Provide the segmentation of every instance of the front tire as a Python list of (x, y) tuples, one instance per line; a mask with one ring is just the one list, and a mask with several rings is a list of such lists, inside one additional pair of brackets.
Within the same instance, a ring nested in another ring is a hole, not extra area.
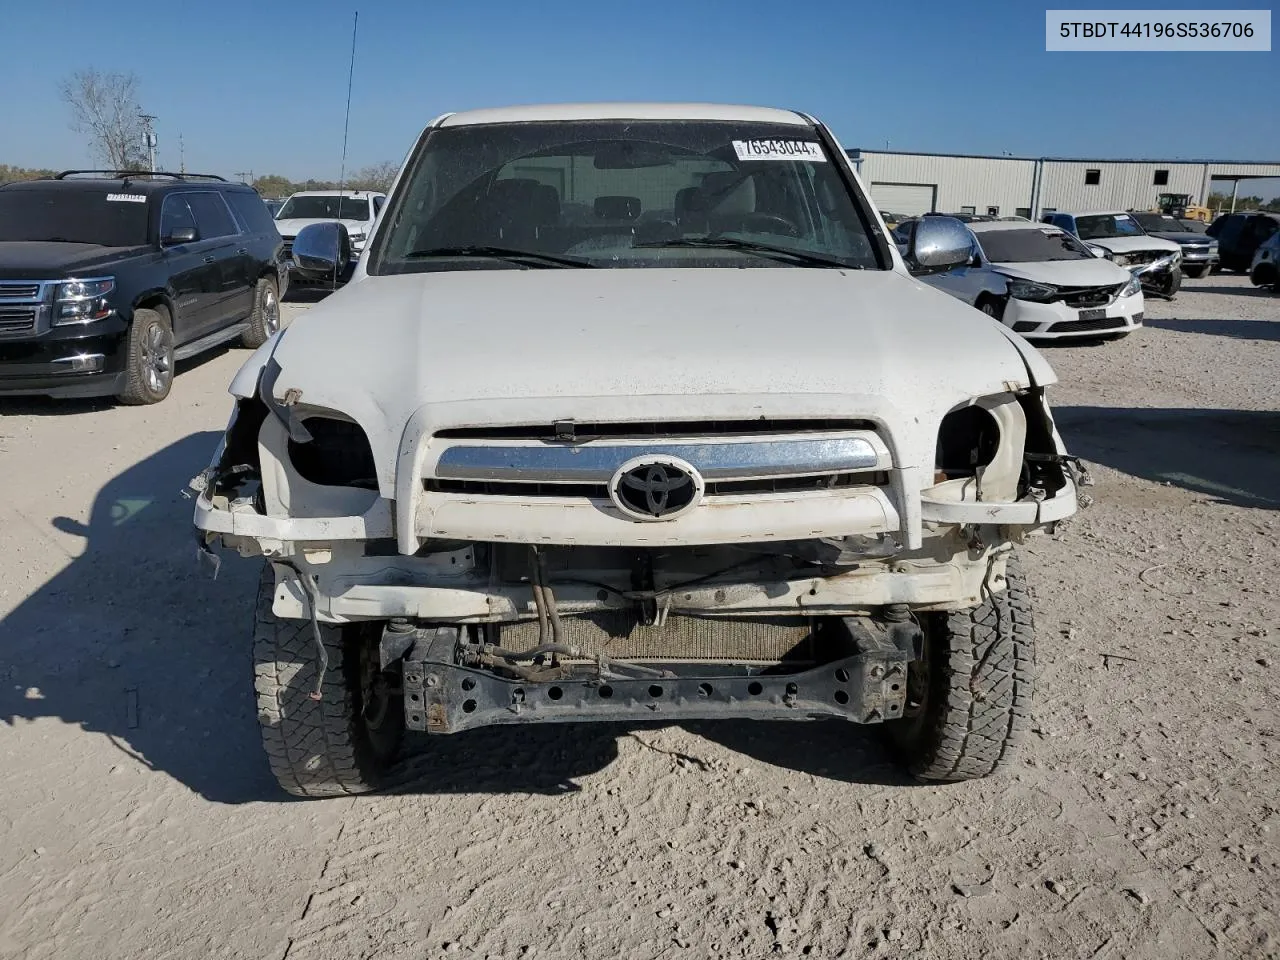
[(911, 664), (908, 682), (908, 701), (904, 718), (889, 723), (888, 730), (906, 767), (918, 780), (952, 782), (984, 777), (1007, 767), (1028, 722), (1032, 697), (1034, 666), (1034, 627), (1029, 592), (1015, 559), (1007, 562), (1004, 591), (993, 594), (979, 607), (948, 613), (929, 614), (922, 624), (925, 634), (924, 658)]
[(144, 405), (157, 403), (165, 399), (171, 390), (174, 371), (174, 338), (167, 313), (156, 309), (140, 308), (135, 310), (127, 335), (124, 388), (116, 397), (122, 403), (132, 405)]
[(319, 660), (311, 621), (276, 618), (271, 607), (276, 582), (268, 564), (260, 584), (255, 617), (254, 658), (258, 715), (263, 743), (272, 773), (285, 791), (298, 797), (329, 797), (366, 793), (383, 786), (403, 738), (404, 715), (398, 676), (380, 671), (377, 633), (360, 624), (340, 626), (319, 625), (329, 662), (321, 688), (322, 700), (312, 699)]
[(1192, 279), (1202, 279), (1208, 272), (1209, 268), (1206, 266), (1189, 266), (1182, 269), (1186, 277)]

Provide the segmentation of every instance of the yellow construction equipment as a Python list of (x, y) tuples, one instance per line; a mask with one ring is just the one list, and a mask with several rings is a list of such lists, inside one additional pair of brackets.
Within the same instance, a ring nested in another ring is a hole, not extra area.
[(1192, 219), (1204, 222), (1210, 222), (1213, 218), (1212, 212), (1208, 207), (1192, 205), (1192, 195), (1186, 194), (1163, 193), (1158, 196), (1157, 205), (1148, 212), (1165, 214), (1181, 219)]

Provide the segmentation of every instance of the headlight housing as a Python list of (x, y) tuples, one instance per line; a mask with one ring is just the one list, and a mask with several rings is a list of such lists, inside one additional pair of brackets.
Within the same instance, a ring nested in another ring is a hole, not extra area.
[(1130, 276), (1129, 280), (1125, 285), (1121, 292), (1120, 296), (1130, 296), (1142, 292), (1142, 285), (1140, 276)]
[(1046, 302), (1055, 298), (1058, 294), (1057, 288), (1051, 285), (1021, 279), (1009, 278), (1008, 283), (1009, 295), (1015, 299), (1037, 302)]
[(57, 326), (89, 323), (108, 318), (115, 312), (109, 302), (108, 297), (115, 287), (114, 277), (72, 279), (59, 284), (55, 293), (55, 306), (53, 324)]

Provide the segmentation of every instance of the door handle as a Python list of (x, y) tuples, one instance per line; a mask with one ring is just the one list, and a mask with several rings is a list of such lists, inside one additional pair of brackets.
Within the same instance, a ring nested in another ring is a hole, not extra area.
[(214, 263), (216, 258), (211, 255), (203, 258), (203, 263), (208, 264)]

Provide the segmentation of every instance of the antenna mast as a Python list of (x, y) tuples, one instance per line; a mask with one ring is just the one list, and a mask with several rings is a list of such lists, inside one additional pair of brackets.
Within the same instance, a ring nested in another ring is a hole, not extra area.
[(339, 192), (341, 193), (345, 186), (345, 167), (347, 155), (350, 109), (353, 81), (356, 46), (356, 39), (358, 24), (358, 9), (354, 13), (353, 20), (352, 41), (348, 85), (348, 92), (344, 125), (342, 156), (340, 171)]

